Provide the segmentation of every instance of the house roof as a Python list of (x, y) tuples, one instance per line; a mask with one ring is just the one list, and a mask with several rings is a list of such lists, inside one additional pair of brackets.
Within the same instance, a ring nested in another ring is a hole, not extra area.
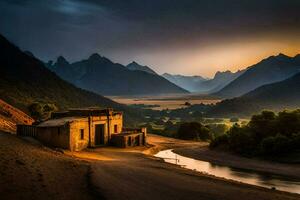
[(51, 119), (43, 122), (36, 126), (39, 127), (53, 127), (62, 126), (68, 123), (70, 123), (76, 121), (87, 120), (87, 117), (63, 117), (65, 118)]

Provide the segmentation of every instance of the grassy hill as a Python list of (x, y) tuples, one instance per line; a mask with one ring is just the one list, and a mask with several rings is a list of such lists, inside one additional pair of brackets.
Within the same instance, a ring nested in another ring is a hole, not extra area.
[(2, 36), (0, 34), (0, 62), (1, 66), (0, 71), (0, 98), (12, 105), (26, 112), (28, 111), (28, 106), (34, 102), (54, 103), (59, 109), (66, 109), (72, 107), (88, 107), (92, 106), (107, 107), (111, 107), (125, 112), (125, 118), (129, 123), (140, 119), (140, 113), (135, 110), (122, 105), (102, 96), (76, 87), (60, 78), (53, 72), (46, 68), (41, 61), (24, 53), (18, 48), (12, 44)]

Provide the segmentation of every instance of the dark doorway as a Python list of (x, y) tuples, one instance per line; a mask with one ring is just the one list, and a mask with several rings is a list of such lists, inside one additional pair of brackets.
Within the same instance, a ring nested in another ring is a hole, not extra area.
[(105, 144), (104, 141), (104, 132), (105, 134), (104, 124), (97, 124), (99, 125), (95, 125), (95, 145), (101, 145)]

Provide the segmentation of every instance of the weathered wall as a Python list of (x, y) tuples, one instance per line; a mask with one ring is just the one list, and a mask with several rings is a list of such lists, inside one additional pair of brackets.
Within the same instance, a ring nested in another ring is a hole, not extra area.
[(135, 133), (131, 134), (116, 134), (112, 136), (111, 143), (114, 146), (126, 148), (127, 147), (141, 146), (144, 145), (144, 133)]
[[(89, 132), (88, 121), (87, 119), (85, 120), (75, 121), (70, 123), (70, 150), (73, 151), (79, 151), (88, 147), (89, 141)], [(81, 139), (81, 129), (83, 129), (84, 135), (83, 139)]]
[[(112, 116), (110, 120), (111, 122), (111, 134), (117, 134), (122, 132), (123, 126), (123, 118), (122, 114), (117, 114), (113, 116)], [(117, 126), (117, 132), (115, 132), (114, 127), (116, 124)]]
[[(107, 116), (93, 116), (92, 115), (90, 124), (91, 136), (91, 146), (96, 146), (95, 143), (95, 126), (98, 124), (103, 124), (104, 126), (104, 133), (105, 131), (104, 137), (105, 145), (108, 145), (110, 140), (109, 136), (110, 136), (113, 134), (120, 133), (122, 132), (123, 124), (123, 119), (122, 114), (118, 114), (110, 116), (109, 115), (109, 120), (108, 120)], [(117, 125), (117, 132), (114, 131), (114, 125)], [(108, 123), (109, 122), (109, 125)]]
[(96, 125), (100, 124), (104, 125), (104, 143), (105, 145), (108, 144), (108, 132), (107, 117), (105, 116), (96, 116), (98, 117), (92, 116), (94, 117), (91, 117), (90, 127), (91, 135), (91, 146), (96, 146), (95, 143), (95, 131)]
[(38, 127), (37, 130), (36, 138), (40, 141), (46, 145), (52, 146), (53, 147), (57, 147), (66, 149), (70, 149), (69, 136), (69, 126), (67, 123), (67, 125), (56, 127)]

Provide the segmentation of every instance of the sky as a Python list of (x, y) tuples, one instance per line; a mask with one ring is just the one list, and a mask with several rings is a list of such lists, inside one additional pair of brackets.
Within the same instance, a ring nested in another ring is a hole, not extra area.
[(114, 61), (125, 65), (133, 61), (149, 66), (159, 73), (167, 72), (172, 74), (195, 75), (201, 75), (205, 77), (212, 77), (216, 71), (222, 71), (229, 70), (234, 71), (245, 68), (260, 61), (264, 58), (281, 53), (292, 56), (300, 53), (300, 0), (147, 0), (20, 0), (0, 0), (0, 33), (22, 49), (31, 51), (34, 55), (44, 61), (53, 60), (62, 55), (68, 60), (72, 62), (87, 58), (92, 54), (96, 52)]

